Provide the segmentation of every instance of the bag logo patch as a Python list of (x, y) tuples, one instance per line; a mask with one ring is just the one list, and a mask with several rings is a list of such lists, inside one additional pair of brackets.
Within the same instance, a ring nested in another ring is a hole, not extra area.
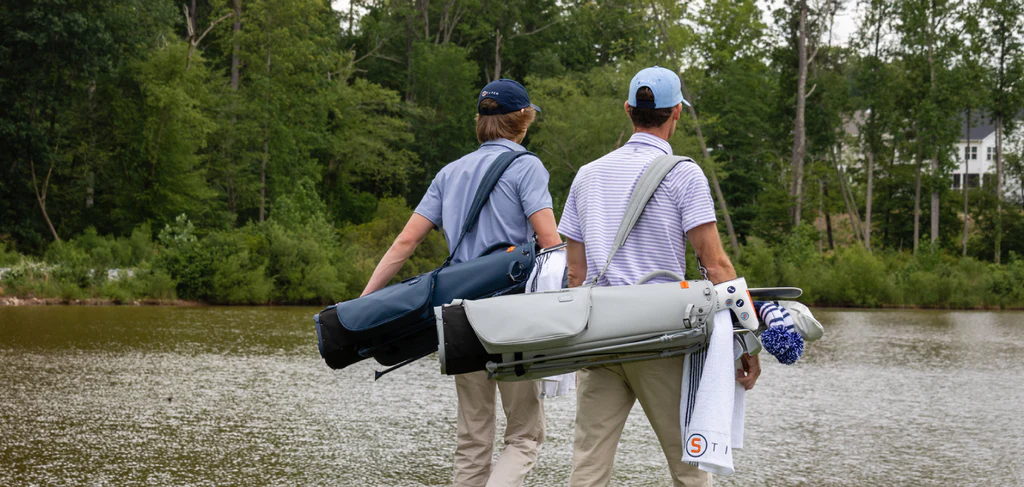
[(700, 457), (706, 452), (707, 441), (703, 435), (697, 434), (693, 434), (688, 438), (687, 444), (688, 454), (692, 457)]

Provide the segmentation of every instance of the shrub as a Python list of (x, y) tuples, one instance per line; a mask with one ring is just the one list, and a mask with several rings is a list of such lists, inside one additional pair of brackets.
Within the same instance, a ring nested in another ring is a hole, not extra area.
[(0, 242), (0, 268), (5, 267), (10, 267), (16, 264), (20, 261), (20, 255), (12, 249), (9, 249), (7, 244)]
[(751, 236), (742, 250), (740, 259), (736, 266), (738, 276), (746, 277), (749, 287), (768, 287), (780, 285), (780, 278), (776, 265), (776, 257), (771, 248), (761, 239)]
[[(88, 288), (101, 279), (100, 275), (92, 270), (92, 260), (85, 250), (81, 249), (72, 242), (56, 241), (50, 245), (45, 255), (45, 261), (53, 265), (51, 274), (62, 285), (79, 288)], [(62, 297), (71, 291), (61, 291)]]
[[(377, 263), (387, 250), (404, 227), (412, 213), (401, 198), (381, 199), (374, 217), (371, 221), (344, 229), (342, 233), (342, 252), (349, 264), (342, 268), (342, 276), (347, 294), (346, 298), (357, 297), (369, 279)], [(441, 231), (430, 232), (427, 238), (404, 265), (396, 277), (395, 281), (421, 274), (440, 266), (448, 255), (448, 247)]]

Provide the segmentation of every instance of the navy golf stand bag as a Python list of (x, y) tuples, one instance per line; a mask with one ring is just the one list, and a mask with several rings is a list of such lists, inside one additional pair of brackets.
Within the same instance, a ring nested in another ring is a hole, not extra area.
[(504, 243), (493, 246), (474, 259), (452, 265), (451, 260), (466, 234), (472, 230), (491, 192), (506, 169), (518, 157), (530, 152), (504, 152), (493, 161), (478, 188), (459, 238), (450, 255), (440, 268), (387, 287), (362, 297), (333, 305), (314, 316), (320, 354), (331, 369), (340, 369), (370, 357), (383, 365), (398, 367), (436, 351), (438, 346), (435, 324), (434, 307), (459, 299), (475, 299), (522, 292), (533, 268), (537, 249), (535, 242), (516, 245)]

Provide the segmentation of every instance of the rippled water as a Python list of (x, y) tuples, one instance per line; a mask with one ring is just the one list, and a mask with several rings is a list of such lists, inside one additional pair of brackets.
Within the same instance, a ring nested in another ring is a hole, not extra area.
[[(441, 376), (431, 357), (373, 383), (371, 362), (332, 372), (318, 359), (309, 308), (0, 307), (0, 486), (57, 485), (284, 485), (401, 486), (448, 484), (455, 438), (455, 397), (452, 379)], [(767, 357), (763, 376), (747, 399), (746, 449), (736, 453), (737, 475), (716, 480), (716, 485), (818, 486), (829, 485), (1024, 485), (1024, 312), (819, 311), (828, 331), (822, 341), (812, 344), (800, 364), (786, 367)], [(616, 460), (613, 485), (670, 485), (664, 457), (638, 405), (629, 419)], [(575, 405), (572, 397), (547, 401), (549, 431), (540, 460), (527, 482), (533, 486), (564, 485), (568, 476)]]

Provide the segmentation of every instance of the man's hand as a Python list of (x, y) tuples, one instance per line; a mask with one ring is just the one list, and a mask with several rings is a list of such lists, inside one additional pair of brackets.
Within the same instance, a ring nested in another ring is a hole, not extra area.
[(748, 354), (744, 353), (740, 358), (742, 368), (736, 370), (736, 379), (738, 383), (743, 386), (746, 391), (752, 389), (761, 371), (758, 355), (752, 356)]

